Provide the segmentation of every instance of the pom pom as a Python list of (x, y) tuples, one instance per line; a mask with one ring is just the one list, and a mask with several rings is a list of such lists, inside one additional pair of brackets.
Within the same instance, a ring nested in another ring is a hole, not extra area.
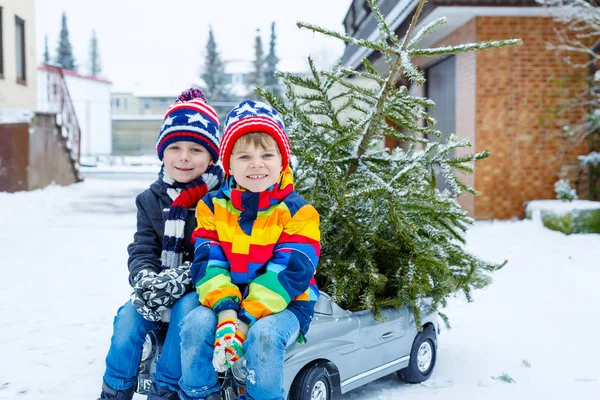
[(201, 98), (206, 104), (207, 102), (206, 98), (201, 90), (197, 88), (192, 87), (182, 92), (179, 96), (177, 101), (183, 102), (188, 101), (189, 101), (196, 98)]

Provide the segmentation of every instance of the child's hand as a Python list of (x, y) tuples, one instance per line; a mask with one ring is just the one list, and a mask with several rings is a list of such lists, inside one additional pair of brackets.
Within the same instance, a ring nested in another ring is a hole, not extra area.
[(237, 315), (235, 311), (231, 310), (226, 310), (219, 313), (215, 337), (213, 356), (213, 366), (217, 372), (222, 372), (226, 371), (226, 357), (225, 353), (226, 349), (232, 345), (236, 329)]
[(149, 286), (156, 276), (156, 272), (149, 270), (142, 270), (135, 276), (134, 281), (133, 291), (131, 295), (131, 302), (139, 313), (148, 321), (159, 321), (161, 317), (157, 310), (149, 306), (144, 296)]
[(176, 301), (182, 297), (187, 293), (191, 283), (190, 268), (189, 263), (179, 267), (166, 269), (162, 271), (154, 277), (153, 281), (148, 284), (147, 290), (144, 294), (144, 298), (148, 306), (155, 309), (162, 307), (166, 309), (172, 308)]
[[(245, 352), (243, 348), (243, 344), (246, 338), (246, 334), (241, 332), (238, 326), (233, 338), (231, 346), (227, 347), (226, 352), (226, 359), (225, 368), (231, 368), (235, 362), (245, 355)], [(244, 323), (238, 322), (239, 325)]]

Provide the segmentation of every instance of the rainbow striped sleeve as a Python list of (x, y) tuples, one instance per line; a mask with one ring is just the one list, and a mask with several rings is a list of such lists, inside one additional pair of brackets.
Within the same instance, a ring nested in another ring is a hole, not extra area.
[(313, 206), (306, 204), (299, 209), (290, 220), (285, 223), (283, 231), (274, 249), (274, 254), (267, 264), (266, 272), (258, 276), (250, 283), (248, 296), (242, 301), (242, 309), (240, 313), (240, 319), (250, 325), (262, 317), (284, 310), (293, 299), (304, 294), (309, 290), (318, 262), (320, 254), (320, 244), (319, 215)]
[(197, 227), (193, 233), (192, 238), (195, 242), (195, 253), (191, 271), (192, 278), (199, 296), (199, 300), (202, 305), (212, 308), (216, 313), (228, 309), (239, 310), (241, 295), (239, 288), (231, 282), (230, 271), (230, 263), (227, 259), (219, 241), (215, 225), (214, 210), (212, 203), (212, 197), (206, 196), (198, 204), (196, 210)]

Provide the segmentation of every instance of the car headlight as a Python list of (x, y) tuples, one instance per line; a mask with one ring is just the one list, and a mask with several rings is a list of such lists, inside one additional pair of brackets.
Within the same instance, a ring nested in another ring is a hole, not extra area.
[(145, 335), (145, 339), (144, 343), (142, 347), (142, 353), (141, 360), (144, 361), (148, 360), (151, 356), (153, 352), (153, 345), (152, 340), (149, 334)]
[(246, 360), (245, 357), (241, 357), (237, 362), (235, 362), (231, 369), (234, 377), (239, 384), (245, 385), (247, 374)]

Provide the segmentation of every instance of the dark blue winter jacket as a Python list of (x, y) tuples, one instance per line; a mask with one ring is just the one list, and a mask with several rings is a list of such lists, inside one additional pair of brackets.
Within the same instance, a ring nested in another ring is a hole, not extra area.
[[(158, 178), (151, 186), (136, 197), (137, 215), (137, 230), (134, 235), (133, 241), (128, 247), (129, 257), (128, 261), (129, 275), (129, 282), (133, 285), (132, 280), (140, 270), (148, 268), (160, 273), (162, 267), (161, 258), (164, 227), (172, 201), (167, 192), (167, 184)], [(192, 233), (196, 227), (195, 208), (189, 210), (185, 226), (185, 246), (183, 256), (183, 261), (193, 261), (194, 249), (191, 239)]]

